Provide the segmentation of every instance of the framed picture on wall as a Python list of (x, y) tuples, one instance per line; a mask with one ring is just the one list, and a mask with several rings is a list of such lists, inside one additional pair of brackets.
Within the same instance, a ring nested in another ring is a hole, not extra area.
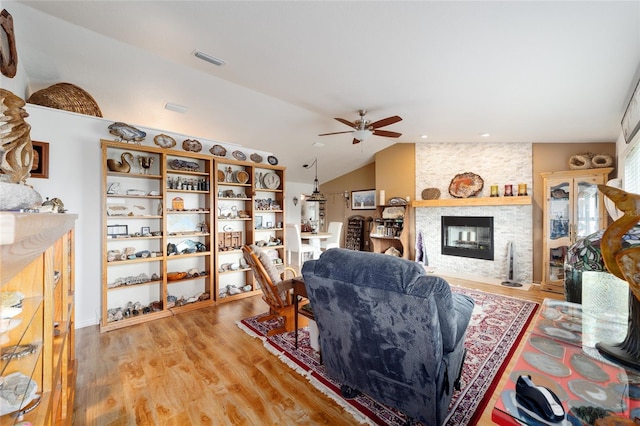
[(33, 151), (33, 163), (32, 168), (30, 173), (32, 178), (41, 178), (48, 179), (49, 175), (49, 143), (46, 142), (32, 141)]
[(624, 137), (627, 144), (631, 142), (631, 141), (640, 129), (640, 80), (636, 85), (636, 86), (623, 116), (621, 124)]
[(352, 210), (371, 210), (375, 209), (376, 205), (376, 193), (374, 188), (369, 190), (360, 190), (351, 192)]

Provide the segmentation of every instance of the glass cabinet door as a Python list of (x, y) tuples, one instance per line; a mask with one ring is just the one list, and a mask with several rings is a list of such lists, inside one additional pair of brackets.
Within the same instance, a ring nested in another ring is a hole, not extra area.
[(575, 221), (576, 227), (574, 240), (576, 241), (594, 233), (600, 229), (600, 223), (599, 192), (595, 179), (588, 179), (577, 182), (576, 207), (576, 216)]
[(571, 187), (570, 182), (562, 182), (557, 185), (550, 187), (549, 202), (549, 206), (550, 208), (547, 217), (549, 221), (549, 236), (551, 240), (555, 240), (569, 237), (570, 193)]
[(569, 247), (571, 243), (571, 199), (572, 183), (569, 179), (568, 181), (560, 181), (549, 186), (548, 201), (548, 205), (549, 209), (546, 217), (548, 221), (549, 238), (548, 245), (548, 266), (546, 269), (548, 273), (546, 280), (552, 282), (556, 282), (564, 279), (564, 260)]

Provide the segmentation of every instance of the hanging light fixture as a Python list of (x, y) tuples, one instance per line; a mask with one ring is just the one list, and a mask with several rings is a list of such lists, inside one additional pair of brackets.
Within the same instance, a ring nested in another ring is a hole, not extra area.
[(308, 197), (306, 197), (306, 202), (318, 202), (323, 203), (327, 201), (326, 197), (319, 191), (319, 182), (317, 176), (317, 157), (312, 164), (308, 165), (303, 165), (304, 168), (308, 169), (315, 165), (315, 170), (314, 189), (313, 193)]

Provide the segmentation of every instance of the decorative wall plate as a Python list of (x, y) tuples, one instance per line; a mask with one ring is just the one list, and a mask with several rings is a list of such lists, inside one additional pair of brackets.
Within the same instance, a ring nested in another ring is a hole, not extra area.
[(421, 195), (423, 200), (435, 200), (440, 198), (441, 192), (438, 188), (427, 188), (422, 191)]
[(238, 150), (232, 152), (232, 154), (234, 158), (240, 161), (245, 161), (246, 159), (246, 155), (242, 152)]
[(263, 176), (262, 181), (263, 186), (267, 189), (277, 189), (280, 185), (280, 179), (278, 175), (274, 173), (268, 173)]
[(169, 163), (170, 168), (174, 170), (189, 171), (197, 171), (199, 168), (199, 164), (196, 162), (177, 159), (172, 159)]
[(159, 134), (154, 137), (154, 143), (162, 148), (168, 149), (174, 147), (176, 144), (176, 140), (171, 137), (165, 134)]
[(222, 170), (218, 170), (217, 173), (217, 181), (220, 182), (224, 182), (225, 180), (225, 174)]
[(278, 159), (276, 157), (272, 156), (268, 156), (267, 159), (268, 163), (272, 165), (277, 165), (278, 163)]
[(120, 138), (121, 142), (123, 140), (128, 142), (131, 141), (139, 143), (146, 137), (146, 132), (140, 130), (132, 126), (122, 122), (115, 122), (108, 126), (109, 133)]
[(249, 180), (249, 175), (247, 172), (243, 171), (237, 171), (236, 174), (236, 179), (239, 183), (244, 184), (248, 182)]
[(388, 204), (393, 206), (398, 205), (406, 205), (407, 203), (406, 199), (401, 197), (392, 197), (388, 202)]
[(212, 155), (219, 157), (225, 157), (227, 152), (225, 148), (223, 146), (219, 145), (214, 145), (209, 150)]
[(453, 197), (460, 198), (467, 198), (476, 195), (482, 190), (484, 183), (483, 179), (477, 174), (469, 172), (465, 172), (454, 176), (449, 185), (449, 192)]
[(250, 159), (255, 162), (257, 163), (261, 163), (263, 161), (263, 157), (256, 153), (252, 153), (250, 156)]
[(187, 139), (182, 142), (182, 147), (185, 151), (196, 152), (200, 152), (202, 149), (202, 145), (198, 140), (192, 139)]

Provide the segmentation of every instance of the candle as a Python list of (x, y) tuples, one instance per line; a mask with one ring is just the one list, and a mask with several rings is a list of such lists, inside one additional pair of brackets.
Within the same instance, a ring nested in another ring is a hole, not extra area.
[(504, 196), (512, 196), (512, 185), (510, 184), (506, 184), (504, 188)]
[(527, 192), (527, 184), (525, 183), (519, 183), (518, 186), (518, 196), (524, 196), (528, 195)]

